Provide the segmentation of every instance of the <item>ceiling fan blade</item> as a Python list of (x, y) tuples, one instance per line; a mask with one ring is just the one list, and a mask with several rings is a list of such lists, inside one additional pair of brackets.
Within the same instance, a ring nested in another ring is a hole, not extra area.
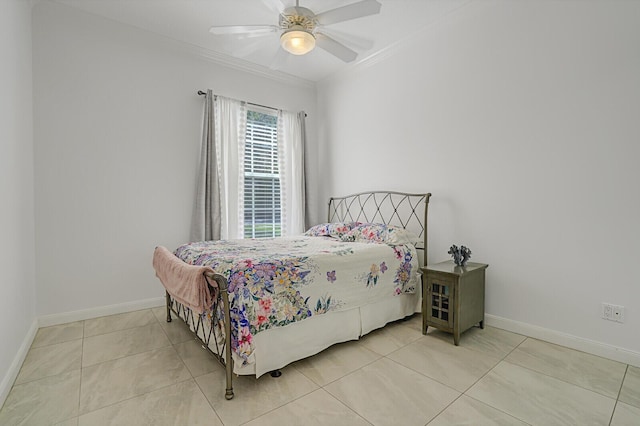
[(322, 29), (322, 33), (349, 47), (353, 48), (360, 52), (367, 51), (373, 48), (374, 44), (372, 40), (365, 38), (361, 37), (341, 31), (336, 30), (333, 28), (327, 27)]
[(285, 8), (284, 4), (279, 0), (262, 0), (262, 3), (274, 13), (277, 14), (281, 14), (282, 12)]
[(379, 13), (382, 5), (376, 0), (363, 0), (358, 2), (317, 14), (316, 18), (319, 24), (323, 25), (327, 25), (367, 16)]
[(256, 38), (269, 36), (275, 33), (277, 31), (273, 30), (275, 31), (266, 31), (264, 32), (260, 31), (260, 32), (256, 31), (247, 33), (238, 34), (234, 35), (236, 39), (240, 40)]
[(209, 31), (215, 35), (244, 35), (255, 34), (259, 35), (271, 33), (279, 30), (279, 27), (274, 25), (235, 25), (233, 26), (212, 26)]
[(356, 52), (326, 35), (321, 33), (316, 33), (316, 44), (321, 48), (332, 54), (345, 62), (350, 62), (354, 61), (357, 57), (357, 52)]

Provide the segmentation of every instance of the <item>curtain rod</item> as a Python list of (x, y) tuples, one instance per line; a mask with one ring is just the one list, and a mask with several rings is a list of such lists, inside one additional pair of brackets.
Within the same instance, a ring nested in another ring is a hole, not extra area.
[[(269, 109), (273, 110), (278, 111), (278, 109), (273, 107), (267, 106), (249, 102), (247, 102), (247, 104), (260, 107)], [(205, 96), (206, 94), (207, 93), (201, 90), (199, 90), (198, 89), (197, 94), (201, 96)], [(305, 118), (307, 116), (306, 112), (305, 114)]]
[[(264, 108), (275, 110), (277, 111), (277, 108), (267, 106), (254, 103), (247, 102), (247, 104)], [(201, 96), (205, 96), (206, 94), (206, 92), (200, 90), (196, 93)]]

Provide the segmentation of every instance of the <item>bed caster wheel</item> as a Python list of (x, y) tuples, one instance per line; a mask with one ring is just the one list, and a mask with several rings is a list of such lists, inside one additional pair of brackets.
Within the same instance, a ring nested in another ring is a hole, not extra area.
[(274, 370), (270, 372), (271, 377), (272, 377), (276, 378), (281, 376), (282, 374), (282, 372), (278, 369), (279, 370)]
[(225, 395), (225, 399), (227, 400), (231, 400), (232, 398), (233, 400), (234, 394), (233, 390), (226, 390)]

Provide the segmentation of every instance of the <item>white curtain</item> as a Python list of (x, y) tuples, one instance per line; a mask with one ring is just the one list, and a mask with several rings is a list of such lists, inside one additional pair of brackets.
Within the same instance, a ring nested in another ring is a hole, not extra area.
[[(208, 89), (205, 100), (202, 145), (196, 185), (196, 196), (191, 231), (191, 241), (199, 241), (225, 239), (238, 239), (244, 237), (244, 156), (247, 122), (247, 108), (244, 102), (212, 94)], [(305, 131), (305, 112), (295, 113), (278, 110), (278, 151), (281, 183), (282, 235), (300, 235), (305, 229), (305, 182), (304, 159)]]
[(244, 175), (242, 166), (244, 162), (244, 141), (246, 129), (246, 108), (243, 102), (219, 96), (214, 96), (209, 89), (205, 97), (202, 143), (197, 177), (195, 201), (190, 235), (191, 241), (243, 238), (243, 195)]
[(216, 151), (219, 155), (217, 157), (217, 166), (220, 183), (221, 225), (220, 239), (234, 239), (243, 238), (244, 232), (244, 151), (246, 128), (246, 103), (220, 96), (216, 96), (214, 104), (216, 125), (215, 140)]
[(280, 171), (281, 199), (282, 235), (297, 235), (305, 232), (305, 178), (304, 157), (305, 135), (305, 112), (296, 113), (284, 111), (279, 111), (278, 118), (278, 151)]

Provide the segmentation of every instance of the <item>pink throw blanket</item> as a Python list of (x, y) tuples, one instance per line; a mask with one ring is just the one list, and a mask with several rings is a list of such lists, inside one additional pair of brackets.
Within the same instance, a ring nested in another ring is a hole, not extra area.
[[(213, 272), (213, 269), (208, 266), (197, 266), (188, 264), (182, 261), (166, 248), (162, 246), (158, 246), (154, 251), (153, 264), (156, 274), (168, 292), (174, 299), (198, 313), (202, 313), (211, 308), (216, 296), (211, 294), (203, 273), (209, 271)], [(211, 285), (216, 285), (215, 281), (211, 280)]]

